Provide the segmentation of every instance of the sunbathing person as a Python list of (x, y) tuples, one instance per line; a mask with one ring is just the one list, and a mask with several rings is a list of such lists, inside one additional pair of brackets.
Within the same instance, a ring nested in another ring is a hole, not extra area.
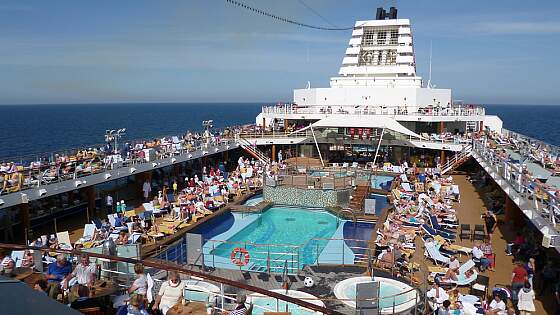
[(124, 245), (128, 244), (129, 240), (129, 237), (127, 232), (121, 231), (116, 241), (114, 242), (118, 245)]

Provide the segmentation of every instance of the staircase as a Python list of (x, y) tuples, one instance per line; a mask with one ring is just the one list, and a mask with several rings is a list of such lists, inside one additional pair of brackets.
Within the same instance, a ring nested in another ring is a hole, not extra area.
[(468, 145), (464, 147), (462, 151), (456, 154), (455, 156), (442, 166), (441, 174), (446, 174), (446, 173), (455, 169), (461, 165), (469, 159), (472, 154), (472, 145)]
[(365, 199), (368, 195), (369, 191), (369, 187), (366, 185), (358, 185), (352, 195), (352, 197), (349, 208), (350, 208), (354, 211), (358, 211), (359, 212), (363, 211), (364, 201)]
[(270, 158), (255, 146), (254, 146), (246, 139), (238, 136), (237, 141), (242, 148), (251, 155), (262, 162), (266, 164), (270, 164), (271, 162)]

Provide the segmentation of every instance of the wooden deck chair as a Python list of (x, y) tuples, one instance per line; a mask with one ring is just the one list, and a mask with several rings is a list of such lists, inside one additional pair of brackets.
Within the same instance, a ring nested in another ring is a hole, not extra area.
[(17, 176), (18, 177), (17, 182), (15, 185), (10, 186), (6, 188), (6, 193), (11, 193), (19, 191), (21, 188), (21, 187), (23, 180), (23, 175), (20, 173), (18, 173)]
[(160, 232), (167, 235), (171, 235), (175, 233), (175, 230), (170, 228), (170, 227), (164, 225), (160, 225), (159, 228)]

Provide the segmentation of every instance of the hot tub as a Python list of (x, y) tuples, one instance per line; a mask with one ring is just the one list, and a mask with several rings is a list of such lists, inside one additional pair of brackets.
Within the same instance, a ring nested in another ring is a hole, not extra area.
[[(281, 312), (286, 311), (286, 305), (288, 306), (288, 310), (293, 315), (307, 315), (316, 314), (316, 312), (278, 299), (278, 308), (277, 305), (277, 299), (255, 293), (248, 296), (248, 302), (252, 302), (255, 306), (253, 310), (252, 314), (257, 315), (263, 314), (265, 312), (276, 312), (276, 310)], [(324, 303), (312, 295), (304, 292), (293, 290), (284, 290), (281, 289), (277, 290), (270, 290), (273, 292), (283, 294), (294, 298), (303, 299), (307, 302), (323, 307), (325, 306)]]
[(379, 302), (379, 306), (382, 314), (393, 314), (393, 303), (394, 305), (394, 312), (403, 312), (415, 306), (419, 297), (416, 290), (411, 286), (396, 280), (380, 277), (374, 277), (373, 281), (371, 277), (361, 276), (363, 277), (355, 277), (344, 280), (336, 284), (334, 288), (334, 292), (335, 296), (348, 306), (355, 308), (356, 306), (356, 285), (359, 283), (363, 283), (377, 281), (380, 282)]

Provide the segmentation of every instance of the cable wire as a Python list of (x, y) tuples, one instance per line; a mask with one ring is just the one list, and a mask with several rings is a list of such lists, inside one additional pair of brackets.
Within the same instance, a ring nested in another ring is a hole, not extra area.
[(242, 8), (260, 15), (275, 19), (279, 21), (291, 24), (298, 26), (303, 27), (319, 30), (332, 31), (342, 31), (351, 30), (355, 27), (338, 28), (340, 27), (329, 27), (317, 26), (299, 22), (288, 18), (282, 17), (260, 9), (247, 5), (242, 2), (234, 0), (226, 0), (227, 4), (228, 3), (234, 4)]
[(333, 27), (338, 27), (338, 26), (334, 24), (327, 19), (317, 11), (311, 7), (306, 3), (302, 0), (298, 0), (298, 2), (314, 14)]

